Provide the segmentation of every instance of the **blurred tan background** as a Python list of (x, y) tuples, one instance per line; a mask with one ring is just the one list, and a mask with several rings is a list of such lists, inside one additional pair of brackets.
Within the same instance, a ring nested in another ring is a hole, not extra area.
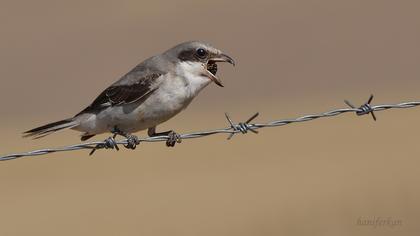
[[(286, 118), (343, 107), (343, 99), (349, 99), (356, 104), (362, 104), (372, 92), (376, 95), (374, 103), (391, 103), (419, 99), (420, 71), (420, 28), (419, 1), (354, 0), (350, 1), (325, 0), (313, 1), (282, 0), (274, 1), (127, 1), (22, 1), (0, 0), (0, 78), (1, 134), (0, 154), (79, 143), (77, 132), (67, 131), (39, 140), (22, 139), (19, 133), (33, 127), (74, 115), (87, 105), (106, 87), (142, 60), (185, 40), (199, 39), (207, 41), (236, 58), (237, 67), (222, 66), (219, 73), (225, 84), (224, 89), (211, 85), (199, 96), (187, 110), (158, 129), (174, 129), (180, 132), (203, 130), (227, 126), (223, 113), (227, 110), (236, 121), (243, 121), (256, 111), (261, 113), (258, 122)], [(99, 151), (91, 158), (86, 151), (55, 154), (0, 163), (0, 235), (322, 235), (419, 235), (420, 196), (418, 167), (420, 163), (419, 130), (420, 109), (410, 109), (377, 113), (379, 119), (375, 124), (370, 117), (357, 117), (353, 114), (271, 129), (262, 129), (260, 134), (236, 135), (229, 143), (224, 135), (185, 141), (174, 148), (166, 148), (163, 143), (144, 143), (135, 151)], [(357, 225), (358, 219), (370, 219), (375, 217), (390, 218), (401, 221), (403, 225), (378, 227)]]

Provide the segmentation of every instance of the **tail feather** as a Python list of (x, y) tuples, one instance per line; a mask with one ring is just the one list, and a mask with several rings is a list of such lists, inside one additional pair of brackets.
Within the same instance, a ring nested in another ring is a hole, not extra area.
[(42, 126), (32, 129), (23, 133), (23, 137), (32, 137), (35, 139), (41, 138), (47, 135), (51, 134), (55, 132), (63, 129), (72, 128), (79, 125), (78, 122), (73, 119), (66, 119), (59, 121), (55, 122)]

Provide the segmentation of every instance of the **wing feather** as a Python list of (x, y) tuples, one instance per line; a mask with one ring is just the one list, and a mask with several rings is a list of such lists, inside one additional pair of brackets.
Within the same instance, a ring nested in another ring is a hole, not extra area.
[(151, 73), (137, 78), (133, 81), (131, 77), (130, 79), (134, 82), (128, 83), (123, 83), (122, 84), (123, 80), (117, 82), (106, 89), (86, 108), (75, 116), (85, 113), (97, 113), (108, 107), (134, 103), (137, 102), (146, 100), (156, 89), (156, 79), (163, 75), (160, 73)]

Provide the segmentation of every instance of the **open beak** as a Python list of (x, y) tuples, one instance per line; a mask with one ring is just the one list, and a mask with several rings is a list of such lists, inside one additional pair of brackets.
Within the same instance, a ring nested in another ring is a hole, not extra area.
[(207, 66), (206, 75), (216, 84), (221, 87), (224, 87), (220, 79), (215, 75), (217, 71), (217, 66), (216, 62), (226, 62), (231, 64), (234, 66), (235, 66), (235, 62), (233, 58), (225, 54), (221, 53), (222, 54), (216, 55), (210, 59), (209, 60), (207, 64)]

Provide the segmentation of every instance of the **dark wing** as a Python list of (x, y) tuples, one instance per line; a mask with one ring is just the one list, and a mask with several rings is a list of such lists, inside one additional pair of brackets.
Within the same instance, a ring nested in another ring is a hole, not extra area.
[(141, 77), (133, 78), (133, 76), (129, 76), (132, 78), (126, 78), (121, 80), (114, 84), (109, 87), (98, 96), (93, 102), (93, 103), (86, 108), (75, 116), (85, 113), (97, 113), (108, 107), (113, 106), (135, 103), (136, 102), (142, 102), (148, 98), (157, 88), (156, 83), (156, 79), (163, 75), (160, 73), (149, 73), (145, 75), (143, 72)]

